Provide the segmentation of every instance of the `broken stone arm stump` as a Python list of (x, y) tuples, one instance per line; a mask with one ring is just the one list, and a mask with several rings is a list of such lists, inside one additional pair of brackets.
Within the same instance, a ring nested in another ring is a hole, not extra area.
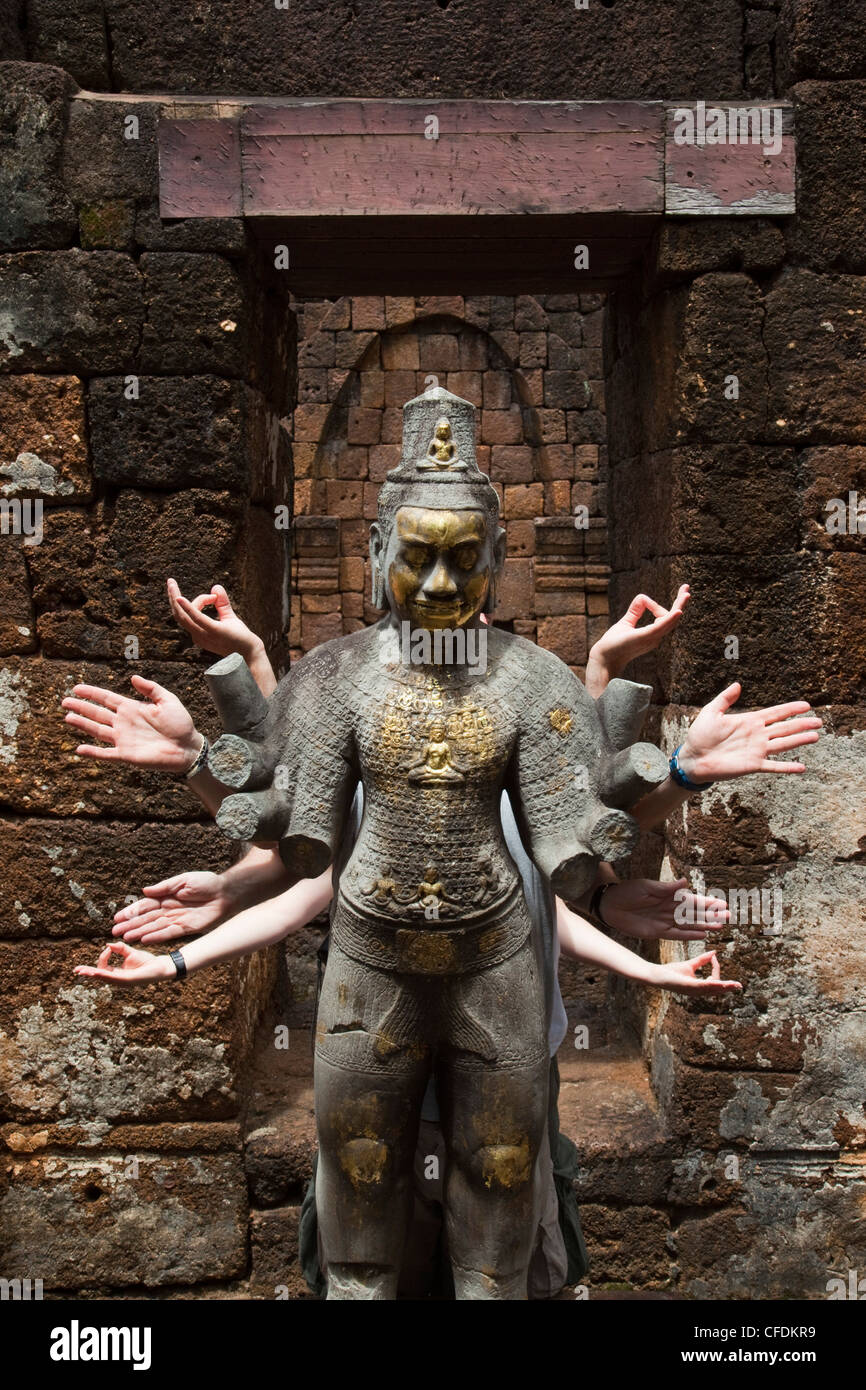
[(544, 652), (541, 661), (546, 666), (543, 699), (528, 699), (521, 723), (513, 780), (530, 851), (536, 864), (550, 879), (555, 892), (570, 900), (580, 899), (591, 887), (599, 862), (623, 860), (634, 848), (640, 832), (636, 821), (625, 810), (665, 780), (669, 769), (663, 752), (652, 744), (635, 742), (649, 705), (651, 687), (615, 679), (596, 702), (557, 659)]
[(207, 760), (211, 775), (236, 794), (225, 797), (215, 819), (228, 838), (262, 844), (277, 844), (284, 865), (295, 878), (314, 877), (323, 872), (334, 859), (344, 813), (347, 790), (357, 779), (357, 772), (343, 754), (350, 743), (350, 731), (339, 728), (339, 721), (320, 720), (319, 662), (308, 659), (300, 676), (297, 667), (288, 673), (268, 701), (261, 694), (243, 658), (234, 654), (214, 664), (206, 673), (210, 691), (226, 732), (213, 744)]

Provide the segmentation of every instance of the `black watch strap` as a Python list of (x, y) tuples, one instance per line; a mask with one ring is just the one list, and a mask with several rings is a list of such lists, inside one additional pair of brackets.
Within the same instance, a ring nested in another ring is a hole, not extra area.
[(612, 886), (610, 883), (603, 883), (596, 887), (591, 897), (589, 907), (590, 915), (596, 918), (604, 927), (609, 929), (609, 925), (604, 918), (601, 911), (601, 903), (604, 895), (608, 888)]
[(176, 980), (182, 980), (188, 975), (187, 966), (183, 956), (179, 949), (173, 949), (169, 954), (176, 968)]

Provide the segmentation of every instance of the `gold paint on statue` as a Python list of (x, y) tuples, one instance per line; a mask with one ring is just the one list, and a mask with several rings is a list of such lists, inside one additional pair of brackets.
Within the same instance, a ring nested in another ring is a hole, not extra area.
[(398, 549), (389, 569), (388, 580), (398, 616), (409, 621), (413, 629), (431, 630), (461, 627), (476, 617), (483, 605), (490, 586), (490, 567), (484, 560), (487, 519), (481, 510), (454, 511), (406, 506), (399, 509), (395, 521)]
[(530, 1150), (528, 1137), (524, 1135), (517, 1144), (504, 1144), (483, 1146), (482, 1155), (482, 1173), (485, 1184), (488, 1188), (496, 1187), (506, 1189), (528, 1183), (530, 1175)]
[(407, 965), (413, 969), (431, 973), (449, 973), (454, 967), (457, 960), (454, 944), (446, 934), (432, 931), (397, 930), (396, 935), (396, 945)]
[(563, 708), (556, 708), (549, 713), (549, 720), (552, 728), (563, 736), (569, 735), (573, 722), (572, 717), (569, 711)]

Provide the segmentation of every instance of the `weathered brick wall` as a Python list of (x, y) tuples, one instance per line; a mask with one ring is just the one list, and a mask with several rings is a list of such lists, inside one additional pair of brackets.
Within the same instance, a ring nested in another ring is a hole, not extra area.
[[(674, 877), (684, 873), (698, 889), (725, 893), (736, 918), (721, 936), (725, 974), (744, 981), (743, 997), (717, 1004), (671, 997), (637, 1008), (673, 1162), (653, 1203), (671, 1203), (681, 1289), (695, 1296), (826, 1296), (827, 1280), (863, 1262), (864, 1054), (863, 858), (866, 834), (862, 792), (866, 758), (866, 559), (863, 535), (828, 536), (826, 504), (864, 486), (863, 278), (837, 272), (838, 248), (826, 244), (827, 206), (817, 185), (794, 226), (728, 224), (667, 226), (660, 234), (645, 283), (614, 297), (607, 342), (613, 607), (640, 585), (670, 595), (683, 580), (693, 584), (692, 607), (672, 641), (636, 669), (660, 692), (660, 737), (673, 748), (698, 707), (733, 681), (741, 681), (745, 708), (806, 697), (826, 721), (821, 743), (806, 753), (807, 774), (720, 784), (670, 819), (655, 861)], [(805, 116), (797, 123), (801, 157), (807, 170), (827, 132)], [(732, 375), (739, 381), (738, 399), (725, 392)], [(860, 235), (852, 220), (836, 234)]]
[[(117, 106), (72, 99), (73, 83), (54, 69), (4, 63), (0, 77), (5, 187), (0, 216), (2, 496), (44, 504), (41, 540), (3, 534), (0, 699), (0, 817), (0, 1030), (3, 1274), (43, 1279), (46, 1289), (88, 1289), (228, 1280), (246, 1269), (247, 1201), (239, 1118), (255, 1024), (273, 989), (274, 953), (197, 977), (182, 995), (154, 987), (136, 994), (75, 982), (72, 964), (94, 960), (126, 895), (185, 867), (218, 868), (230, 858), (224, 840), (201, 824), (202, 808), (182, 783), (74, 756), (79, 738), (61, 722), (60, 700), (80, 680), (131, 694), (131, 672), (144, 672), (182, 697), (204, 728), (214, 728), (197, 656), (169, 617), (164, 580), (171, 573), (190, 595), (223, 581), (253, 624), (273, 639), (285, 630), (286, 532), (275, 530), (273, 506), (291, 491), (286, 445), (274, 423), (289, 400), (292, 336), (290, 316), (265, 300), (267, 276), (253, 271), (239, 224), (163, 229), (155, 213), (154, 107), (140, 106), (138, 138), (127, 140)], [(259, 341), (274, 345), (260, 363), (252, 353)]]
[(496, 621), (550, 649), (582, 674), (589, 646), (607, 625), (607, 541), (605, 521), (605, 426), (601, 352), (602, 296), (573, 294), (548, 296), (346, 297), (336, 301), (298, 300), (298, 406), (294, 415), (295, 510), (302, 523), (296, 525), (291, 646), (299, 654), (327, 639), (355, 630), (382, 615), (370, 603), (369, 531), (381, 482), (401, 458), (402, 403), (437, 383), (473, 402), (478, 409), (478, 461), (502, 497), (508, 556), (497, 594)]

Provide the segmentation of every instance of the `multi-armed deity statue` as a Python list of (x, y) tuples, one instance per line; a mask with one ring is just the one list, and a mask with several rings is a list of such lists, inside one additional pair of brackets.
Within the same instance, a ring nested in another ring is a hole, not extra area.
[(535, 1226), (532, 1177), (546, 1122), (548, 1061), (544, 995), (536, 947), (517, 869), (504, 844), (499, 807), (503, 786), (509, 790), (529, 853), (560, 896), (577, 899), (591, 886), (600, 860), (622, 858), (637, 837), (637, 826), (624, 809), (665, 778), (668, 764), (658, 748), (637, 742), (650, 688), (615, 679), (597, 702), (554, 654), (494, 627), (487, 633), (486, 662), (407, 663), (401, 632), (480, 629), (492, 605), (505, 554), (497, 493), (476, 464), (473, 405), (437, 388), (405, 405), (403, 459), (382, 486), (370, 543), (374, 603), (389, 610), (380, 624), (320, 646), (294, 666), (266, 702), (239, 656), (211, 666), (207, 677), (226, 732), (210, 752), (210, 771), (235, 793), (224, 799), (217, 821), (232, 838), (278, 844), (285, 867), (297, 878), (319, 874), (337, 857), (353, 793), (363, 783), (364, 815), (357, 841), (340, 879), (317, 1031), (315, 1081), (319, 1144), (317, 1203), (331, 1298), (394, 1298), (412, 1196), (412, 1169), (421, 1103), (431, 1070), (435, 1077), (449, 1157), (446, 1193), (447, 1234), (458, 1298), (523, 1299)]

